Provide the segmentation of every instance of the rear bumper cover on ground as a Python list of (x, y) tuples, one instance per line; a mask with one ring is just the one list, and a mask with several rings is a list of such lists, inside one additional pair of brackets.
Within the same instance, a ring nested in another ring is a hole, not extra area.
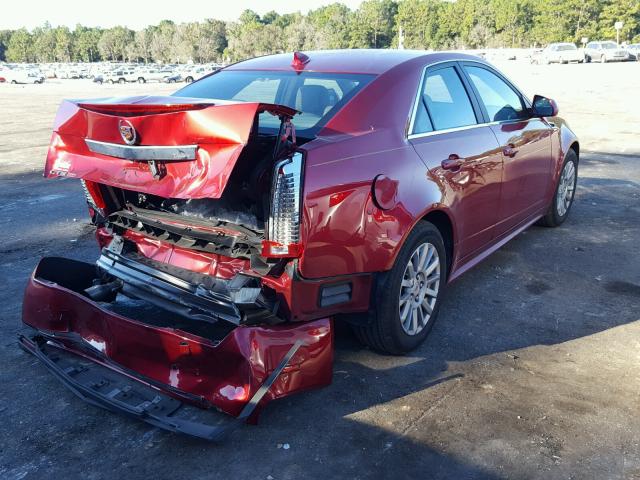
[[(55, 363), (46, 362), (48, 349), (55, 347), (103, 367), (137, 385), (203, 408), (213, 408), (242, 420), (258, 413), (268, 401), (308, 389), (326, 386), (332, 381), (333, 337), (331, 319), (274, 326), (237, 326), (222, 338), (214, 340), (173, 328), (156, 326), (115, 313), (81, 294), (88, 280), (82, 273), (96, 268), (89, 264), (63, 259), (56, 259), (60, 264), (55, 275), (42, 266), (43, 259), (28, 282), (23, 305), (23, 322), (37, 331), (42, 340), (35, 341), (23, 338), (20, 344), (40, 359), (69, 386), (86, 399), (112, 410), (124, 411), (134, 407), (110, 404), (99, 391), (86, 391), (87, 384), (79, 383), (64, 372), (56, 372)], [(160, 426), (162, 422), (139, 409), (144, 400), (128, 413)], [(65, 271), (76, 273), (66, 280)], [(246, 406), (253, 405), (248, 415)]]

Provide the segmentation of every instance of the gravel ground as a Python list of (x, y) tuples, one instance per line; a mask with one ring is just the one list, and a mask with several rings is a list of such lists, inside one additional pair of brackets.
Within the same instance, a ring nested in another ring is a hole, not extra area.
[(499, 66), (529, 94), (538, 93), (553, 97), (581, 139), (583, 152), (575, 204), (567, 222), (558, 229), (531, 228), (451, 286), (432, 334), (421, 348), (404, 358), (380, 356), (361, 347), (347, 329), (338, 327), (333, 386), (270, 404), (257, 426), (245, 426), (219, 446), (159, 431), (141, 423), (93, 408), (78, 400), (31, 357), (17, 348), (23, 287), (38, 258), (45, 255), (69, 256), (90, 261), (98, 257), (79, 182), (65, 179), (43, 180), (41, 174), (55, 110), (61, 99), (169, 92), (167, 85), (96, 86), (85, 80), (49, 82), (39, 86), (0, 85), (0, 316), (3, 334), (0, 338), (0, 411), (4, 419), (0, 435), (0, 478), (161, 478), (171, 476), (272, 479), (328, 478), (573, 479), (640, 479), (640, 145), (640, 63), (533, 66), (511, 62)]

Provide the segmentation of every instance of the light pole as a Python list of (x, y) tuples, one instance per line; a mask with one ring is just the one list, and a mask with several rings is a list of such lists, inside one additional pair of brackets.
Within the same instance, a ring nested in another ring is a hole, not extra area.
[(620, 44), (620, 30), (621, 30), (623, 26), (623, 22), (621, 21), (616, 21), (614, 25), (615, 28), (617, 33), (617, 41), (618, 47)]

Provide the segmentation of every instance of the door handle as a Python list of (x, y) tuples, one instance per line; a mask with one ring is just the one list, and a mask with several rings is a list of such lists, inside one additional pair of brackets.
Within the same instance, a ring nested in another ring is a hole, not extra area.
[(503, 149), (503, 155), (507, 157), (514, 158), (518, 151), (517, 148), (516, 150), (514, 144), (507, 144)]
[(446, 170), (456, 171), (460, 169), (461, 165), (463, 164), (463, 160), (456, 154), (450, 154), (449, 157), (441, 162), (441, 167)]

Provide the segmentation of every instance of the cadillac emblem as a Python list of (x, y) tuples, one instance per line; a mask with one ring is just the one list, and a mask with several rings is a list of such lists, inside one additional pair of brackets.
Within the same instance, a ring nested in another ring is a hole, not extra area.
[(132, 145), (136, 143), (137, 137), (136, 131), (132, 124), (128, 121), (120, 118), (119, 123), (119, 128), (120, 134), (123, 140), (127, 145)]

